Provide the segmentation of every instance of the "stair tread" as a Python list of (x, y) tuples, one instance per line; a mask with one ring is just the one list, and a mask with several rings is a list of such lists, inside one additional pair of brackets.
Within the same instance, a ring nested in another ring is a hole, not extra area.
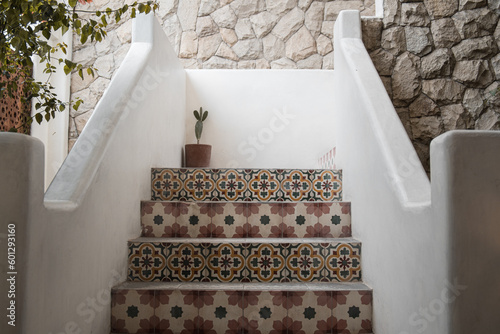
[(255, 282), (243, 283), (238, 282), (233, 283), (211, 282), (135, 282), (127, 281), (113, 287), (113, 289), (128, 289), (151, 290), (169, 290), (173, 289), (178, 290), (223, 290), (274, 291), (278, 290), (283, 291), (334, 291), (357, 291), (372, 290), (372, 288), (361, 282), (338, 282), (332, 283), (328, 282), (306, 283), (259, 283)]
[(254, 244), (259, 243), (264, 243), (266, 244), (273, 243), (336, 243), (334, 242), (343, 243), (360, 243), (360, 241), (350, 237), (342, 238), (170, 238), (148, 237), (140, 237), (129, 240), (129, 242), (147, 242), (156, 243), (160, 242), (167, 243), (250, 243)]

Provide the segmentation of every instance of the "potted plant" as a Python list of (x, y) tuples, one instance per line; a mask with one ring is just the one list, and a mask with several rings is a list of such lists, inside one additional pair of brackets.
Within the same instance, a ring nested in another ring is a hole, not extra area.
[(205, 121), (208, 116), (208, 111), (203, 111), (201, 106), (199, 111), (194, 109), (194, 115), (197, 121), (195, 125), (195, 135), (197, 140), (197, 144), (185, 144), (185, 167), (208, 167), (210, 163), (211, 153), (211, 145), (201, 144), (200, 145), (200, 141), (203, 129), (203, 121)]

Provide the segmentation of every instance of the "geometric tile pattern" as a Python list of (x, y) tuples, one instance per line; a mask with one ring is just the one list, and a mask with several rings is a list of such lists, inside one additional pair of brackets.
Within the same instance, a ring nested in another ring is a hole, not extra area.
[(295, 290), (291, 291), (281, 290), (202, 290), (156, 289), (146, 290), (124, 289), (117, 288), (112, 291), (112, 320), (111, 329), (113, 333), (227, 333), (254, 333), (258, 334), (279, 333), (301, 334), (372, 333), (371, 318), (372, 290), (361, 290)]
[(214, 242), (160, 242), (129, 241), (129, 281), (197, 282), (361, 282), (361, 244), (357, 242), (329, 242), (325, 243), (309, 242), (276, 242), (272, 243), (258, 242), (238, 242), (222, 243), (214, 238)]
[(330, 238), (351, 237), (350, 203), (342, 202), (267, 202), (263, 203), (251, 202), (207, 202), (143, 201), (141, 208), (141, 223), (144, 237), (191, 238), (264, 238), (268, 237), (279, 238)]
[(182, 169), (152, 168), (151, 174), (152, 178), (152, 200), (175, 201), (283, 201), (287, 202), (308, 201), (342, 201), (342, 172), (338, 170), (296, 170), (274, 169)]

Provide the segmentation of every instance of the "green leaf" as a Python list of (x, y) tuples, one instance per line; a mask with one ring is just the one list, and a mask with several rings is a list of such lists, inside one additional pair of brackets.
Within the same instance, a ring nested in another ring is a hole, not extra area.
[(42, 124), (40, 123), (43, 121), (43, 117), (41, 113), (37, 113), (36, 115), (35, 113), (35, 120), (36, 120), (38, 124)]
[(131, 18), (135, 18), (136, 16), (136, 8), (132, 8), (131, 13)]
[(68, 1), (70, 6), (73, 7), (75, 7), (77, 3), (77, 0), (70, 0)]
[(66, 75), (69, 75), (71, 72), (71, 68), (67, 65), (64, 66), (64, 71)]
[(205, 121), (208, 116), (208, 111), (205, 111), (204, 113), (201, 121)]
[(17, 128), (13, 127), (9, 129), (8, 132), (17, 133), (18, 132)]
[(197, 110), (193, 110), (195, 111), (193, 112), (195, 117), (195, 119), (200, 120), (200, 116)]
[(198, 144), (201, 138), (203, 128), (203, 124), (202, 121), (197, 121), (195, 127), (195, 135), (198, 142)]

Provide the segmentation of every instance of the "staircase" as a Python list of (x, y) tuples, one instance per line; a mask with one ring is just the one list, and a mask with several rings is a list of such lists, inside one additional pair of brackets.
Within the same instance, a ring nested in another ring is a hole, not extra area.
[(152, 200), (141, 202), (142, 237), (129, 241), (128, 280), (112, 289), (111, 333), (239, 333), (300, 333), (304, 334), (337, 333), (371, 333), (372, 290), (361, 282), (361, 243), (351, 238), (350, 203), (342, 202), (342, 171), (329, 170), (179, 169), (152, 168)]

